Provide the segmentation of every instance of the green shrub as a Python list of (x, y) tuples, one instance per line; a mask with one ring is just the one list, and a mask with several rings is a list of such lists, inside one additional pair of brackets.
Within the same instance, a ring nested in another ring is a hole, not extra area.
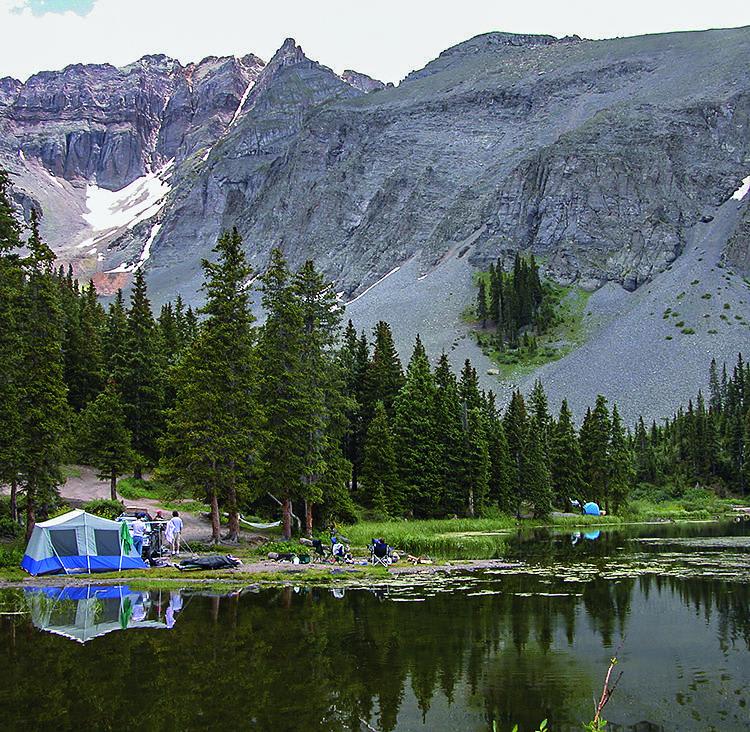
[(108, 499), (97, 499), (89, 502), (84, 505), (84, 510), (95, 515), (110, 519), (115, 519), (122, 513), (123, 507), (122, 503)]
[(686, 327), (688, 328), (683, 328), (681, 332), (686, 335), (688, 335), (695, 334), (695, 330), (690, 327)]
[(725, 310), (729, 310), (731, 307), (730, 303), (724, 303), (723, 307)]
[(684, 327), (685, 323), (685, 322), (681, 320), (675, 323), (675, 327), (680, 328)]
[(704, 293), (701, 297), (701, 299), (708, 300), (712, 298), (712, 294), (708, 292), (706, 293)]
[(17, 544), (1, 546), (0, 544), (0, 568), (14, 567), (18, 567), (23, 559), (24, 553), (23, 549)]
[(0, 517), (0, 538), (5, 539), (14, 539), (20, 537), (22, 530), (19, 524), (15, 522), (9, 517), (5, 516)]

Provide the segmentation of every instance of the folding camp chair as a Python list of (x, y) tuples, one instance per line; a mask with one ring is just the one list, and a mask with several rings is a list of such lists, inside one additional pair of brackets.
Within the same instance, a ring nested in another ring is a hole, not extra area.
[(386, 568), (390, 565), (391, 561), (390, 559), (391, 549), (383, 539), (373, 539), (373, 540), (370, 546), (370, 563), (373, 565), (380, 565)]

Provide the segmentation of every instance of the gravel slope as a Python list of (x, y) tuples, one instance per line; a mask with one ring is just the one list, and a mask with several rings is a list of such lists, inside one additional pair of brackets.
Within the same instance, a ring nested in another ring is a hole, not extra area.
[[(517, 384), (527, 393), (536, 378), (541, 378), (550, 397), (554, 410), (565, 396), (579, 421), (600, 392), (617, 403), (626, 422), (631, 425), (640, 413), (649, 420), (665, 418), (707, 384), (710, 358), (733, 364), (740, 351), (750, 357), (750, 288), (740, 275), (720, 265), (721, 250), (750, 199), (748, 195), (740, 202), (731, 199), (715, 210), (713, 222), (697, 224), (690, 230), (687, 247), (671, 268), (631, 294), (616, 284), (607, 284), (590, 297), (586, 320), (589, 335), (586, 344), (564, 358), (541, 368)], [(475, 236), (455, 244), (436, 268), (424, 268), (417, 255), (346, 307), (346, 313), (359, 329), (370, 330), (381, 318), (391, 323), (401, 356), (406, 365), (415, 335), (419, 333), (433, 362), (445, 350), (457, 370), (468, 357), (478, 369), (483, 386), (495, 390), (501, 404), (506, 402), (514, 385), (485, 373), (494, 366), (474, 343), (460, 314), (476, 297), (469, 260)], [(678, 317), (662, 317), (668, 308), (679, 313)], [(692, 327), (694, 335), (681, 332)]]

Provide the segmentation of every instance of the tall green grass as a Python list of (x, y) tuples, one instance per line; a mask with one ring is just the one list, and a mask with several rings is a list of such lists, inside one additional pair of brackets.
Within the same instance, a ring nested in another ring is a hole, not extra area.
[(411, 521), (367, 521), (340, 527), (340, 533), (348, 538), (355, 549), (363, 549), (374, 537), (382, 537), (393, 547), (403, 552), (415, 555), (426, 555), (442, 559), (487, 559), (502, 558), (508, 538), (520, 529), (542, 526), (576, 526), (596, 524), (617, 524), (623, 521), (619, 517), (558, 517), (547, 521), (519, 520), (510, 516), (501, 516), (496, 518), (419, 520)]

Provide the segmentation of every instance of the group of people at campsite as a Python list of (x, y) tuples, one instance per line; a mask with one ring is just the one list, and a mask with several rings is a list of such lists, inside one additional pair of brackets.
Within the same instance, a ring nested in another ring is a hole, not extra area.
[(157, 534), (163, 529), (164, 533), (161, 544), (166, 547), (171, 555), (179, 555), (180, 549), (181, 537), (184, 525), (177, 510), (174, 510), (170, 519), (165, 522), (161, 511), (157, 511), (156, 515), (152, 521), (147, 521), (148, 515), (142, 512), (136, 514), (135, 519), (130, 527), (133, 544), (139, 555), (143, 555), (144, 538), (147, 533)]

